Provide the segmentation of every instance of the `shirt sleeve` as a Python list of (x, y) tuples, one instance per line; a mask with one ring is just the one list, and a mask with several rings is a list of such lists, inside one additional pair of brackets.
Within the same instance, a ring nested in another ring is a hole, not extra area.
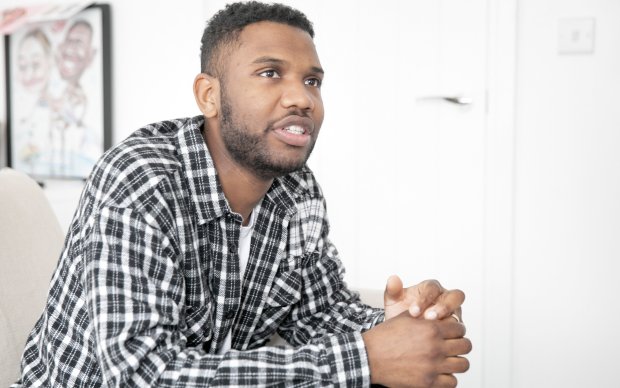
[(291, 344), (298, 345), (321, 340), (326, 336), (342, 333), (363, 332), (384, 321), (384, 310), (370, 307), (361, 302), (358, 293), (350, 290), (344, 280), (344, 268), (339, 258), (337, 249), (329, 239), (329, 223), (326, 217), (324, 203), (320, 211), (323, 218), (320, 237), (314, 251), (302, 257), (301, 269), (302, 287), (302, 297), (285, 321), (278, 330), (279, 334)]
[[(95, 350), (104, 382), (107, 386), (174, 387), (285, 385), (289, 386), (300, 385), (368, 386), (370, 382), (368, 364), (361, 332), (353, 330), (342, 330), (337, 334), (294, 348), (267, 347), (246, 351), (230, 351), (223, 355), (208, 354), (201, 348), (188, 347), (185, 334), (184, 305), (184, 282), (175, 243), (152, 222), (151, 215), (143, 215), (129, 208), (104, 207), (90, 221), (91, 230), (84, 246), (84, 299), (92, 325), (92, 333), (83, 333), (94, 338)], [(345, 291), (341, 291), (340, 299), (345, 298)], [(312, 324), (308, 319), (301, 324)], [(337, 319), (336, 308), (332, 318)]]

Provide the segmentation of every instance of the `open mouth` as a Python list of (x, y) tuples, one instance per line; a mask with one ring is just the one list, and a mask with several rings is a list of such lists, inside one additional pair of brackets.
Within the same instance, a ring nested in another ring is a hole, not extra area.
[(300, 147), (304, 147), (308, 145), (311, 140), (310, 131), (306, 130), (303, 126), (297, 125), (291, 125), (284, 127), (276, 128), (273, 132), (279, 140), (291, 146)]
[(290, 115), (277, 122), (272, 126), (273, 132), (279, 140), (291, 146), (304, 147), (311, 143), (311, 135), (314, 130), (314, 123), (311, 118), (295, 115)]

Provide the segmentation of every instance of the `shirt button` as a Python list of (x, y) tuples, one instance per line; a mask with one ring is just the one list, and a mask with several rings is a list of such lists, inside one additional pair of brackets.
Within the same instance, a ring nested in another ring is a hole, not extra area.
[(228, 320), (234, 319), (236, 312), (235, 310), (228, 310), (230, 311), (226, 312), (225, 317)]
[(237, 249), (237, 247), (235, 243), (232, 243), (229, 245), (230, 249), (231, 252), (235, 252)]

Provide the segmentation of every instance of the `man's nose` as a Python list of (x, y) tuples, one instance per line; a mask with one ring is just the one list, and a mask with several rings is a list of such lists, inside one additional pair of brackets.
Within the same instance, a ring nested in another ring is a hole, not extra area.
[(281, 100), (282, 106), (287, 109), (292, 108), (297, 108), (301, 110), (307, 110), (311, 111), (314, 110), (315, 104), (314, 97), (308, 87), (302, 82), (288, 82), (285, 86), (282, 93)]

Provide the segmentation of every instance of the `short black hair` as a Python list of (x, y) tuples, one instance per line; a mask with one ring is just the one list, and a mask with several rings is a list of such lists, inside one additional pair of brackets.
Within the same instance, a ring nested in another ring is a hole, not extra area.
[(289, 6), (277, 3), (269, 4), (253, 1), (228, 4), (224, 9), (217, 12), (208, 22), (203, 34), (201, 42), (201, 72), (216, 76), (221, 76), (221, 70), (223, 50), (235, 43), (244, 27), (251, 24), (263, 21), (275, 22), (299, 28), (306, 32), (314, 39), (314, 31), (311, 23), (303, 13)]

